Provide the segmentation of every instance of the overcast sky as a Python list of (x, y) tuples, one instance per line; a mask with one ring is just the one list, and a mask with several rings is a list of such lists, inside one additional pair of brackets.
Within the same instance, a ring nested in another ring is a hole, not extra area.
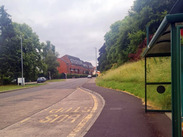
[(39, 37), (41, 42), (45, 42), (46, 40), (50, 40), (52, 44), (56, 46), (56, 50), (60, 55), (60, 57), (66, 54), (73, 56), (78, 57), (82, 60), (86, 61), (90, 61), (95, 66), (95, 47), (99, 50), (104, 42), (104, 36), (106, 32), (108, 32), (111, 24), (119, 20), (121, 20), (128, 15), (128, 11), (133, 4), (133, 0), (0, 0), (0, 5), (4, 5), (7, 12), (11, 15), (14, 22), (20, 23), (24, 23), (28, 24)]

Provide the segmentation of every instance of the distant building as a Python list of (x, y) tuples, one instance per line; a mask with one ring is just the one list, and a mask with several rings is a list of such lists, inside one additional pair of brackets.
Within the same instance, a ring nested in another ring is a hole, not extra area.
[(94, 70), (94, 68), (90, 62), (85, 62), (76, 57), (70, 56), (71, 55), (66, 55), (62, 57), (57, 59), (58, 63), (59, 61), (60, 66), (57, 68), (59, 73), (62, 74), (60, 73), (75, 74), (92, 74)]

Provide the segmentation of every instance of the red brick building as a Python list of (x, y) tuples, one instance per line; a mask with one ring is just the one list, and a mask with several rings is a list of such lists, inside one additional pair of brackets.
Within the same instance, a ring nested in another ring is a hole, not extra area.
[(60, 73), (75, 74), (92, 74), (94, 70), (94, 68), (91, 63), (87, 62), (85, 62), (76, 57), (70, 56), (71, 55), (66, 55), (62, 57), (57, 59), (58, 63), (59, 61), (60, 66), (57, 68), (59, 73), (62, 74)]

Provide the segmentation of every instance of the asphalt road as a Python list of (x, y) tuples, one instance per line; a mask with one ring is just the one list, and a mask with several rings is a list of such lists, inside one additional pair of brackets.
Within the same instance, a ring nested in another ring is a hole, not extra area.
[(86, 133), (95, 121), (99, 115), (104, 105), (102, 98), (98, 95), (90, 92), (85, 89), (81, 88), (81, 85), (87, 82), (90, 79), (72, 79), (62, 82), (58, 82), (50, 83), (47, 85), (33, 88), (14, 91), (0, 94), (0, 131), (0, 137), (11, 137), (40, 136), (58, 137), (82, 136)]
[(83, 79), (71, 79), (64, 82), (56, 82), (46, 85), (29, 89), (19, 90), (0, 94), (0, 137), (7, 137), (13, 136), (17, 137), (32, 136), (67, 137), (76, 136), (80, 137), (84, 136), (89, 137), (171, 137), (171, 120), (162, 113), (144, 113), (144, 107), (140, 99), (122, 92), (117, 91), (96, 86), (93, 79)]
[[(87, 81), (83, 79), (81, 80), (77, 80), (66, 82), (60, 83), (51, 83), (47, 85), (28, 89), (20, 90), (17, 91), (4, 93), (0, 94), (0, 108), (1, 106), (0, 113), (0, 129), (2, 129), (27, 117), (28, 116), (32, 115), (58, 102), (69, 95), (70, 94), (78, 87), (82, 85), (82, 84)], [(62, 94), (59, 93), (62, 92)]]

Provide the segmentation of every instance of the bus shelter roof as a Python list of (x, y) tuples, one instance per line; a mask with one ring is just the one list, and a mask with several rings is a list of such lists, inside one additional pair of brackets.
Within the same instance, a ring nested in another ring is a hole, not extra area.
[(183, 0), (178, 0), (173, 7), (169, 13), (169, 14), (165, 16), (162, 22), (151, 40), (143, 54), (144, 57), (153, 57), (170, 56), (171, 54), (171, 24), (179, 25), (183, 25), (183, 8), (180, 7), (183, 5)]

